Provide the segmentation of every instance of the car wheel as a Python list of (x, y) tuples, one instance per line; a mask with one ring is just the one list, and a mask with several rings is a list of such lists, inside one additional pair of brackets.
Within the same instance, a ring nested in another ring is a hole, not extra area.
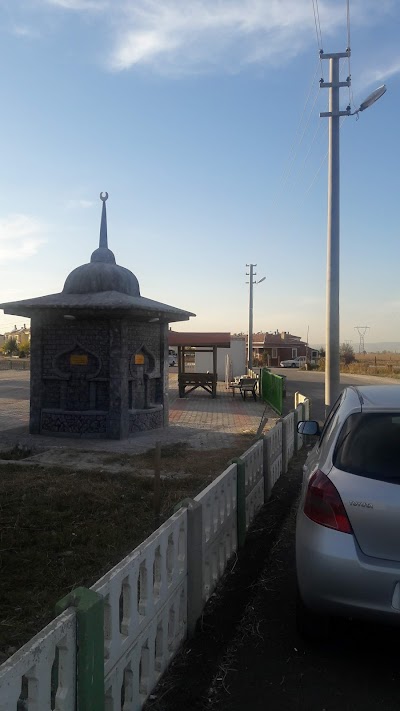
[(298, 632), (303, 638), (312, 642), (320, 642), (327, 638), (329, 634), (330, 624), (330, 617), (314, 611), (307, 607), (302, 600), (299, 590), (297, 588), (296, 609), (296, 624)]
[(291, 366), (293, 368), (297, 367), (295, 363), (292, 363)]

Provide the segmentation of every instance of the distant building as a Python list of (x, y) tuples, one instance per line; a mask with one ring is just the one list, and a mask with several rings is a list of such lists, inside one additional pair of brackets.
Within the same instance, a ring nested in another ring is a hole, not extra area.
[[(5, 333), (3, 337), (5, 342), (11, 338), (14, 338), (18, 345), (23, 345), (30, 342), (31, 336), (30, 328), (25, 325), (21, 328), (19, 328), (15, 325), (13, 330)], [(0, 344), (1, 346), (1, 339)]]
[(306, 342), (302, 341), (300, 336), (296, 336), (284, 331), (283, 332), (275, 331), (276, 332), (257, 333), (253, 335), (253, 359), (261, 360), (265, 365), (273, 367), (279, 366), (281, 361), (298, 357), (299, 356), (306, 356), (310, 361), (319, 359), (319, 351), (310, 347)]

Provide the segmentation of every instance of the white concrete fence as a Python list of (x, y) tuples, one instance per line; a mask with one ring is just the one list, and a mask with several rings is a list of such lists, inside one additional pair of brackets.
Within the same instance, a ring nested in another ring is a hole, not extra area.
[[(79, 655), (90, 651), (90, 623), (86, 624), (78, 608), (71, 606), (0, 666), (0, 711), (128, 711), (139, 711), (186, 637), (193, 634), (204, 607), (225, 571), (227, 563), (236, 550), (244, 545), (247, 530), (282, 473), (286, 473), (290, 459), (302, 447), (302, 438), (297, 432), (297, 421), (309, 417), (309, 401), (302, 397), (296, 401), (296, 409), (278, 422), (194, 499), (186, 499), (179, 508), (160, 528), (105, 575), (87, 592), (101, 603), (101, 616), (91, 624), (102, 627), (100, 643), (105, 648), (95, 650), (100, 661), (99, 688), (93, 689), (95, 673), (88, 663), (79, 665)], [(85, 630), (86, 639), (79, 638), (80, 627)], [(73, 604), (67, 596), (65, 605)]]

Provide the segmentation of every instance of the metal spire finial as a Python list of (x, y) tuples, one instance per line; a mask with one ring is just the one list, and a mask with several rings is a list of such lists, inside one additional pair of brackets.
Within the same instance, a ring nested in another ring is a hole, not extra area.
[(108, 248), (107, 227), (106, 202), (108, 198), (108, 192), (100, 192), (100, 199), (103, 203), (102, 207), (102, 211), (100, 233), (99, 248)]

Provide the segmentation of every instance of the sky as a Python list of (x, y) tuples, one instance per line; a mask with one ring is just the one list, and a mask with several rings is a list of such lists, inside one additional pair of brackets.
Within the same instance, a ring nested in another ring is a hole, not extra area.
[[(328, 61), (319, 61), (319, 52), (345, 52), (350, 29), (351, 61), (341, 60), (341, 80), (352, 74), (352, 89), (341, 88), (341, 108), (356, 108), (371, 91), (385, 82), (388, 92), (362, 115), (343, 118), (340, 133), (341, 218), (341, 339), (359, 344), (355, 326), (369, 325), (367, 341), (400, 341), (400, 246), (398, 220), (400, 145), (398, 131), (400, 71), (399, 0), (350, 0), (350, 25), (348, 29), (346, 0), (91, 0), (0, 0), (0, 61), (2, 69), (0, 204), (0, 303), (62, 291), (68, 272), (89, 260), (98, 243), (101, 208), (99, 191), (108, 191), (108, 238), (118, 263), (132, 270), (139, 280), (142, 295), (195, 313), (197, 317), (177, 325), (179, 330), (248, 332), (248, 288), (245, 264), (257, 264), (256, 279), (267, 278), (254, 287), (254, 332), (284, 330), (321, 345), (325, 340), (328, 120), (318, 114), (328, 109), (328, 90), (319, 88), (320, 77), (328, 81)], [(0, 333), (28, 321), (0, 313)], [(318, 10), (320, 24), (316, 33), (314, 9)]]

